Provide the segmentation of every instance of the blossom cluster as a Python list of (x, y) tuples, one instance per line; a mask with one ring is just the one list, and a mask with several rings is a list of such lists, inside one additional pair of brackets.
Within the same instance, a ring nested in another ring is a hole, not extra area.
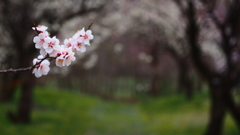
[(39, 27), (33, 27), (33, 30), (37, 31), (38, 35), (34, 37), (33, 41), (35, 44), (35, 48), (40, 50), (40, 54), (37, 59), (36, 57), (33, 61), (34, 69), (33, 68), (33, 73), (36, 77), (40, 77), (43, 75), (47, 75), (50, 70), (50, 63), (48, 59), (53, 60), (51, 59), (55, 59), (55, 62), (56, 66), (60, 67), (69, 66), (72, 62), (76, 60), (75, 54), (78, 52), (85, 52), (86, 50), (85, 44), (86, 45), (90, 45), (90, 39), (91, 41), (94, 37), (91, 30), (86, 30), (83, 28), (75, 33), (71, 38), (67, 39), (65, 39), (63, 44), (61, 45), (59, 40), (55, 36), (51, 37), (50, 38), (50, 34), (47, 31), (47, 27), (42, 25), (37, 26)]

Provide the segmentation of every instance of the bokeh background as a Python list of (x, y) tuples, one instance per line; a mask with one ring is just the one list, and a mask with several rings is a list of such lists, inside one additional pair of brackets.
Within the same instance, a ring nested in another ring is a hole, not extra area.
[(31, 71), (12, 73), (0, 73), (0, 135), (63, 135), (67, 134), (72, 135), (176, 135), (240, 135), (240, 97), (239, 88), (240, 70), (239, 66), (240, 46), (240, 15), (240, 0), (121, 0), (12, 0), (0, 0), (0, 70), (28, 67), (32, 65), (32, 60), (38, 56), (39, 50), (34, 48), (33, 38), (37, 33), (32, 30), (33, 22), (47, 26), (52, 36), (56, 35), (62, 44), (65, 38), (70, 38), (75, 32), (83, 27), (87, 28), (92, 23), (91, 29), (95, 38), (91, 42), (91, 46), (87, 46), (87, 51), (76, 55), (77, 59), (71, 66), (61, 68), (54, 66), (54, 60), (49, 74), (40, 78), (35, 78)]

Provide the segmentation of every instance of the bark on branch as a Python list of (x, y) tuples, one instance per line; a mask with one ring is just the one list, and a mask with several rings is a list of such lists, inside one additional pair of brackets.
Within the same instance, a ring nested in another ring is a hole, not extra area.
[(40, 59), (40, 61), (33, 65), (29, 67), (24, 68), (12, 69), (0, 70), (0, 74), (4, 73), (8, 73), (13, 72), (14, 73), (28, 71), (34, 69), (37, 65), (42, 64), (40, 63), (47, 59), (51, 60), (50, 61), (57, 58), (59, 56), (55, 57), (51, 57), (47, 54), (44, 58)]

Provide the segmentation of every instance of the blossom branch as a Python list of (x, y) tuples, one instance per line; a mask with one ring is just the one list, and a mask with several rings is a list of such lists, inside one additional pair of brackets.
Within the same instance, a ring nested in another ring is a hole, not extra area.
[(24, 68), (12, 69), (0, 70), (0, 74), (4, 73), (8, 73), (13, 72), (14, 73), (28, 71), (34, 69), (37, 65), (42, 64), (40, 63), (47, 59), (51, 60), (50, 61), (57, 58), (58, 57), (51, 57), (47, 54), (44, 58), (38, 60), (40, 60), (40, 61), (33, 65), (29, 67)]
[(75, 33), (71, 38), (67, 39), (65, 39), (63, 44), (60, 44), (60, 40), (55, 37), (57, 36), (51, 37), (47, 30), (49, 28), (48, 27), (41, 25), (36, 26), (34, 22), (32, 22), (34, 26), (31, 28), (39, 34), (33, 38), (33, 42), (35, 43), (35, 48), (40, 50), (40, 54), (37, 58), (33, 59), (33, 65), (29, 67), (24, 68), (14, 69), (0, 70), (0, 74), (2, 73), (17, 72), (21, 72), (31, 70), (33, 70), (33, 75), (34, 73), (36, 77), (40, 77), (43, 75), (47, 75), (50, 70), (50, 61), (55, 60), (55, 62), (56, 66), (61, 67), (68, 66), (73, 62), (71, 61), (75, 61), (75, 53), (80, 52), (82, 53), (86, 51), (86, 49), (85, 45), (90, 45), (90, 41), (94, 38), (90, 29), (93, 23), (90, 24), (86, 30), (83, 28)]
[(14, 73), (26, 71), (30, 70), (34, 67), (32, 66), (30, 67), (24, 68), (14, 69), (0, 70), (0, 74), (5, 73), (14, 72)]

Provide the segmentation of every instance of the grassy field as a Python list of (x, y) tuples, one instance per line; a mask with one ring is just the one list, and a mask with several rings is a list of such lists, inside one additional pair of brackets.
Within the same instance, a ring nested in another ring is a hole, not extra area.
[[(80, 94), (75, 92), (59, 91), (55, 89), (47, 88), (42, 89), (38, 88), (34, 91), (35, 106), (32, 115), (32, 123), (29, 125), (15, 125), (9, 122), (5, 116), (7, 111), (16, 109), (17, 98), (12, 104), (0, 105), (0, 135), (78, 135), (177, 135), (202, 135), (206, 127), (208, 114), (208, 104), (207, 95), (201, 94), (196, 95), (192, 101), (187, 101), (182, 95), (175, 95), (159, 98), (139, 97), (138, 101), (134, 104), (110, 101), (105, 101), (96, 97)], [(228, 115), (224, 129), (224, 135), (239, 135), (239, 132), (231, 118)]]

